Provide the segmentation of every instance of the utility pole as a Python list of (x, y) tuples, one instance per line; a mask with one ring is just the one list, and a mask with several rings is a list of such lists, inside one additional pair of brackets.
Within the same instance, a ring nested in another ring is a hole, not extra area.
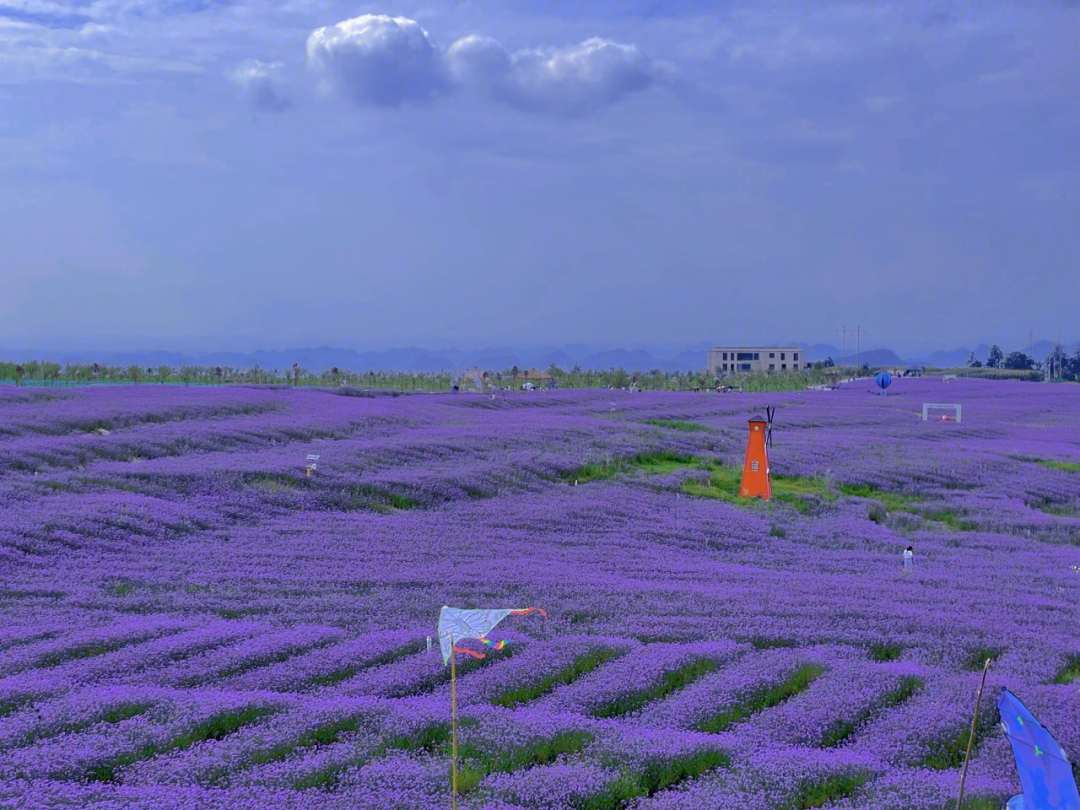
[(862, 330), (860, 325), (855, 328), (857, 343), (857, 367), (861, 369), (861, 335), (866, 334), (866, 330)]
[(840, 331), (842, 335), (842, 358), (841, 367), (846, 366), (846, 335), (847, 329), (845, 324)]

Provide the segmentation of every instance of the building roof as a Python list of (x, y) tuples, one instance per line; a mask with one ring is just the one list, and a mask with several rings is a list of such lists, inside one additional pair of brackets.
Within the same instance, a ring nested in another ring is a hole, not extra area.
[(551, 375), (535, 368), (531, 368), (522, 372), (521, 376), (526, 379), (551, 379)]

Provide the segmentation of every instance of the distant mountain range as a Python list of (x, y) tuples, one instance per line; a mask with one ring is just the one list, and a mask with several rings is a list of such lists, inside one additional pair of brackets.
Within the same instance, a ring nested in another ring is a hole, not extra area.
[[(335, 367), (352, 372), (385, 371), (439, 372), (474, 368), (496, 371), (533, 368), (546, 369), (553, 365), (569, 371), (575, 364), (584, 369), (606, 369), (620, 367), (627, 370), (696, 371), (705, 367), (707, 344), (700, 344), (674, 353), (657, 349), (620, 349), (594, 350), (581, 345), (537, 349), (495, 348), (468, 351), (451, 349), (441, 351), (413, 348), (367, 351), (329, 347), (304, 348), (276, 351), (228, 352), (128, 351), (51, 351), (0, 348), (0, 361), (19, 362), (44, 359), (62, 363), (100, 363), (122, 366), (136, 364), (144, 367), (166, 365), (176, 368), (185, 365), (249, 368), (255, 365), (267, 370), (284, 370), (296, 363), (307, 370), (319, 372)], [(857, 360), (872, 366), (892, 366), (923, 365), (945, 367), (963, 366), (972, 349), (964, 348), (932, 352), (921, 357), (902, 357), (886, 347), (863, 350)], [(831, 357), (837, 365), (842, 361), (842, 350), (834, 345), (795, 343), (805, 351), (808, 361), (819, 361)], [(1041, 360), (1053, 350), (1051, 341), (1041, 340), (1034, 344), (1033, 355)], [(972, 351), (984, 362), (991, 348), (982, 343)], [(848, 349), (847, 364), (856, 364), (856, 352)], [(1078, 343), (1066, 347), (1070, 353), (1080, 347)]]

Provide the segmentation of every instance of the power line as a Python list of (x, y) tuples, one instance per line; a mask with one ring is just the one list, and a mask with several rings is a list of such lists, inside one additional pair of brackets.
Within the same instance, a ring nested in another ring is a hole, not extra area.
[(836, 331), (842, 335), (842, 361), (841, 366), (846, 366), (846, 338), (848, 333), (852, 333), (855, 335), (857, 344), (857, 366), (861, 368), (861, 337), (867, 334), (867, 331), (863, 329), (858, 325), (853, 328), (849, 328), (843, 325), (841, 329)]

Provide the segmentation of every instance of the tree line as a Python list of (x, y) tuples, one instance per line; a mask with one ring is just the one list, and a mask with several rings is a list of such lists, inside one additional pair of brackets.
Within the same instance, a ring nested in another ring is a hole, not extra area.
[[(295, 363), (289, 368), (264, 369), (257, 365), (247, 368), (195, 365), (169, 366), (116, 365), (93, 363), (61, 363), (35, 360), (22, 363), (0, 362), (0, 381), (18, 385), (59, 386), (101, 384), (218, 385), (288, 385), (294, 387), (335, 387), (342, 386), (405, 391), (475, 390), (477, 386), (465, 372), (442, 372), (356, 371), (333, 368), (316, 372)], [(519, 390), (528, 382), (535, 387), (632, 389), (643, 390), (700, 390), (716, 387), (740, 387), (744, 390), (792, 390), (839, 379), (841, 372), (829, 361), (815, 363), (813, 369), (766, 374), (743, 374), (736, 378), (702, 371), (628, 371), (620, 367), (606, 369), (583, 369), (577, 364), (567, 371), (552, 364), (541, 378), (531, 376), (516, 366), (498, 372), (484, 372), (480, 382), (484, 390)], [(848, 377), (855, 372), (846, 370)]]
[(1045, 359), (1038, 360), (1021, 351), (1014, 351), (1006, 355), (996, 343), (991, 348), (985, 363), (978, 360), (973, 353), (969, 353), (966, 365), (970, 368), (983, 368), (1009, 370), (1031, 370), (1043, 372), (1048, 380), (1080, 381), (1080, 348), (1076, 349), (1072, 355), (1068, 354), (1062, 344), (1057, 344)]
[[(328, 387), (341, 386), (406, 391), (475, 390), (476, 385), (464, 371), (417, 372), (331, 369), (314, 371), (293, 363), (291, 367), (265, 369), (256, 364), (250, 367), (194, 365), (168, 366), (116, 365), (93, 363), (59, 363), (46, 360), (33, 360), (22, 363), (0, 362), (0, 382), (40, 386), (107, 384), (214, 385), (288, 385), (294, 387)], [(668, 390), (740, 389), (753, 391), (796, 390), (811, 385), (834, 383), (843, 377), (871, 376), (870, 366), (840, 368), (829, 358), (813, 363), (811, 369), (737, 374), (700, 371), (629, 371), (618, 366), (607, 369), (584, 369), (576, 364), (568, 371), (552, 364), (539, 379), (514, 366), (497, 372), (483, 372), (481, 383), (485, 390), (518, 390), (529, 381), (536, 387)], [(969, 354), (968, 368), (1025, 372), (1055, 380), (1080, 381), (1080, 349), (1069, 356), (1060, 344), (1044, 360), (1038, 361), (1021, 352), (1004, 353), (994, 344), (985, 364)]]

